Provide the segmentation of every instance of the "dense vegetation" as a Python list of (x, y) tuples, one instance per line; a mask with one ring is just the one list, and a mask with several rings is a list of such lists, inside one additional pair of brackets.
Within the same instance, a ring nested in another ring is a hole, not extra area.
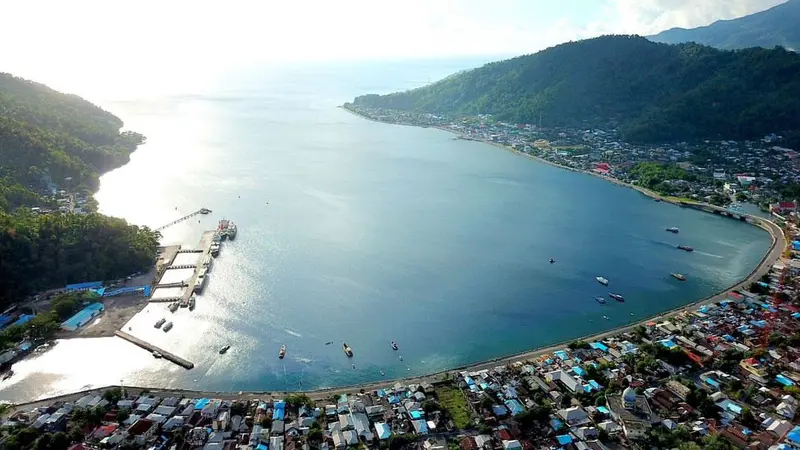
[(656, 42), (671, 43), (694, 42), (722, 49), (737, 49), (760, 46), (770, 48), (776, 46), (781, 46), (796, 51), (800, 48), (800, 28), (796, 27), (800, 20), (800, 0), (790, 0), (768, 10), (731, 20), (721, 20), (707, 26), (690, 29), (676, 28), (668, 30), (648, 38)]
[(404, 92), (385, 95), (365, 95), (355, 99), (355, 105), (459, 116), (492, 113), (497, 119), (518, 123), (540, 123), (545, 126), (619, 126), (623, 138), (629, 141), (666, 141), (708, 139), (740, 139), (761, 137), (767, 133), (794, 130), (800, 126), (800, 55), (778, 48), (771, 50), (756, 48), (737, 51), (723, 51), (696, 44), (669, 45), (654, 43), (638, 36), (606, 36), (598, 38), (563, 44), (534, 54), (488, 64), (480, 68), (456, 74), (428, 86)]
[(672, 193), (677, 189), (667, 181), (671, 180), (681, 180), (689, 182), (696, 181), (697, 176), (686, 170), (672, 164), (664, 164), (653, 162), (636, 163), (628, 172), (629, 176), (637, 181), (639, 185), (661, 193)]
[(146, 228), (131, 226), (121, 220), (94, 214), (84, 215), (60, 214), (34, 215), (26, 207), (37, 206), (48, 208), (56, 205), (50, 194), (55, 187), (79, 194), (89, 194), (97, 188), (99, 174), (126, 163), (130, 154), (144, 139), (140, 134), (120, 131), (123, 124), (119, 118), (78, 97), (57, 92), (43, 85), (0, 73), (0, 308), (39, 289), (57, 287), (73, 282), (115, 279), (146, 268), (152, 263), (157, 245), (157, 235)]
[(46, 340), (53, 336), (60, 328), (60, 324), (80, 310), (89, 300), (85, 293), (63, 293), (54, 298), (49, 311), (39, 313), (30, 321), (23, 325), (16, 325), (10, 326), (0, 331), (0, 352), (25, 339), (35, 340)]

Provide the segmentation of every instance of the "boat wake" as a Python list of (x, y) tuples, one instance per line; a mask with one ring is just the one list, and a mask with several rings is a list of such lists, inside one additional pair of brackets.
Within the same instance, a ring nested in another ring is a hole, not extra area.
[(710, 257), (722, 259), (724, 256), (714, 254), (703, 252), (699, 252), (695, 250), (694, 253), (697, 254)]
[(302, 338), (304, 336), (301, 334), (288, 329), (284, 329), (285, 332), (296, 337), (298, 337)]

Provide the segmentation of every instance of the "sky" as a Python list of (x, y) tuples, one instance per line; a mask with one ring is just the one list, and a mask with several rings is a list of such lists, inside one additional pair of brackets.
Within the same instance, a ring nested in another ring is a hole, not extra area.
[(483, 55), (499, 57), (530, 53), (564, 42), (606, 34), (653, 34), (672, 27), (694, 27), (767, 9), (785, 0), (322, 0), (228, 0), (223, 2), (200, 0), (2, 0), (3, 25), (0, 29), (0, 70), (69, 89), (82, 84), (86, 87), (114, 81), (144, 86), (169, 79), (180, 82), (189, 74), (201, 78), (226, 70), (258, 64), (285, 64), (301, 61), (359, 60), (457, 57)]

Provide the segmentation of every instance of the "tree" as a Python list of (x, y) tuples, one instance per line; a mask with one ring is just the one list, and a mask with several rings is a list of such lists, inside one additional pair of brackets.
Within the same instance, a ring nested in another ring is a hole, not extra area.
[(269, 417), (266, 416), (261, 420), (260, 425), (264, 428), (271, 428), (272, 423), (272, 419)]
[(120, 387), (116, 387), (106, 390), (103, 394), (103, 398), (110, 403), (115, 404), (122, 399), (122, 392)]
[(317, 428), (318, 429), (311, 429), (307, 436), (308, 441), (317, 442), (321, 442), (323, 438), (323, 434), (321, 430)]
[(744, 407), (740, 416), (740, 422), (745, 426), (751, 428), (757, 428), (759, 424), (752, 411), (749, 407)]
[(305, 405), (311, 408), (315, 406), (314, 402), (307, 395), (303, 394), (291, 394), (286, 397), (286, 403), (290, 406), (297, 408), (301, 406)]
[(431, 413), (433, 412), (441, 409), (441, 406), (435, 400), (427, 399), (426, 400), (422, 402), (422, 409), (427, 413)]
[(125, 422), (130, 416), (131, 412), (132, 411), (128, 408), (120, 408), (117, 414), (117, 421), (121, 423)]
[(49, 450), (67, 450), (70, 445), (70, 439), (68, 435), (63, 432), (58, 432), (53, 435), (50, 445)]

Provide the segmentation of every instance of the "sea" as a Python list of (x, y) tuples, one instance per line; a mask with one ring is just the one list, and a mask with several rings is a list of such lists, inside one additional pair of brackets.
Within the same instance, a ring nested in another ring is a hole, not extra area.
[[(311, 390), (431, 373), (564, 341), (650, 317), (725, 289), (752, 272), (772, 242), (766, 232), (741, 222), (653, 201), (637, 192), (594, 177), (557, 168), (481, 143), (454, 139), (454, 135), (441, 130), (373, 123), (338, 107), (362, 93), (385, 93), (417, 87), (484, 62), (475, 60), (295, 64), (228, 73), (202, 85), (188, 83), (168, 91), (132, 95), (123, 90), (93, 100), (125, 121), (126, 127), (148, 136), (126, 165), (103, 176), (97, 197), (101, 212), (154, 228), (203, 207), (214, 211), (163, 230), (163, 243), (191, 247), (223, 217), (238, 224), (237, 240), (225, 243), (194, 311), (167, 312), (165, 304), (150, 304), (126, 325), (131, 333), (194, 362), (195, 369), (184, 370), (118, 338), (68, 339), (14, 365), (15, 376), (0, 384), (0, 399), (17, 402), (113, 384), (221, 391)], [(627, 301), (598, 304), (594, 297), (622, 293)], [(163, 316), (175, 324), (167, 334), (152, 325)], [(342, 341), (355, 351), (352, 360), (343, 355)], [(692, 254), (675, 249), (678, 243), (695, 247)], [(669, 274), (683, 272), (689, 280), (680, 283)], [(597, 283), (596, 275), (610, 279), (608, 288)], [(277, 359), (280, 346), (287, 345), (286, 359)], [(217, 353), (223, 345), (232, 345), (225, 355)], [(675, 225), (680, 234), (664, 232)]]

